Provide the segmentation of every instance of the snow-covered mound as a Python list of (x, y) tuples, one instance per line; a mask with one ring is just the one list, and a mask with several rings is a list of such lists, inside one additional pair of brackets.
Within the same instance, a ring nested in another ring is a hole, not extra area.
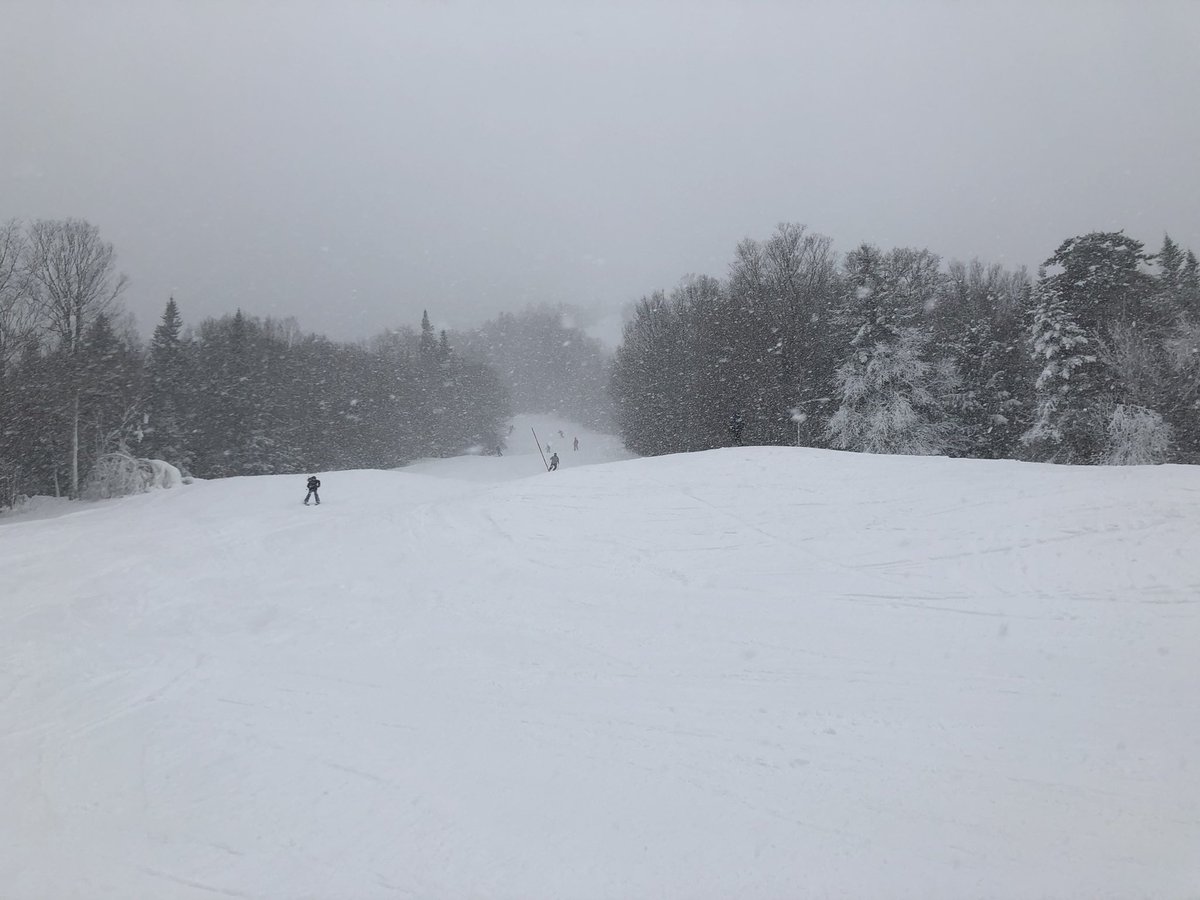
[(785, 448), (751, 448), (584, 466), (562, 451), (563, 471), (516, 477), (505, 458), (427, 462), (403, 471), (321, 473), (323, 506), (303, 508), (304, 477), (234, 478), (84, 506), (56, 518), (0, 518), (0, 897), (22, 898), (393, 897), (450, 898), (1195, 897), (1200, 880), (1200, 539), (1200, 469), (1180, 467), (1089, 469), (943, 459), (874, 457)]

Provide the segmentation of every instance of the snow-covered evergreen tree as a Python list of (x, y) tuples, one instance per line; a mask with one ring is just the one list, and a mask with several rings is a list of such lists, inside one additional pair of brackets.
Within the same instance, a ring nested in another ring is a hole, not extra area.
[(934, 345), (953, 360), (962, 379), (962, 396), (956, 412), (967, 433), (966, 455), (989, 458), (1009, 458), (1029, 424), (1033, 377), (1030, 373), (1022, 321), (1030, 284), (1024, 271), (1007, 271), (998, 265), (987, 266), (975, 259), (970, 263), (951, 262), (943, 290), (931, 315)]
[(1033, 318), (1030, 335), (1031, 352), (1040, 369), (1035, 384), (1037, 406), (1034, 423), (1021, 439), (1036, 458), (1063, 463), (1084, 463), (1094, 461), (1104, 439), (1103, 409), (1110, 381), (1098, 356), (1097, 343), (1070, 314), (1065, 300), (1043, 280), (1035, 293)]
[(1181, 283), (1185, 258), (1184, 253), (1177, 243), (1171, 239), (1170, 234), (1165, 234), (1161, 249), (1155, 257), (1159, 271), (1159, 283), (1163, 292), (1173, 300), (1177, 299)]
[(1143, 253), (1141, 243), (1120, 233), (1096, 232), (1065, 240), (1042, 267), (1035, 292), (1030, 334), (1031, 350), (1040, 370), (1035, 383), (1038, 413), (1022, 441), (1036, 458), (1073, 463), (1099, 462), (1104, 458), (1111, 410), (1118, 404), (1155, 402), (1157, 374), (1139, 363), (1159, 342), (1172, 317), (1155, 280), (1143, 267), (1150, 257)]
[(1200, 321), (1200, 265), (1194, 251), (1190, 250), (1186, 254), (1179, 274), (1179, 290), (1180, 304), (1185, 316), (1195, 321)]
[(182, 337), (182, 321), (176, 301), (169, 298), (159, 325), (155, 329), (151, 342), (147, 366), (145, 414), (142, 429), (142, 438), (138, 450), (141, 455), (162, 459), (189, 471), (193, 462), (188, 436), (189, 427), (184, 415), (190, 404), (191, 379), (189, 375), (188, 348)]
[(1123, 323), (1145, 326), (1161, 322), (1161, 309), (1156, 301), (1155, 281), (1145, 267), (1150, 258), (1144, 251), (1142, 243), (1120, 232), (1095, 232), (1067, 239), (1043, 265), (1039, 285), (1042, 295), (1054, 297), (1086, 333), (1098, 339), (1106, 338), (1111, 328)]
[(197, 392), (195, 419), (199, 423), (196, 434), (196, 475), (214, 477), (299, 471), (303, 466), (299, 449), (292, 439), (294, 434), (280, 387), (291, 382), (281, 364), (288, 349), (270, 335), (263, 322), (238, 310), (235, 315), (202, 323), (197, 354), (201, 390)]
[(1184, 316), (1164, 341), (1169, 405), (1164, 413), (1172, 427), (1181, 462), (1200, 463), (1200, 320)]
[(961, 446), (963, 439), (961, 426), (948, 414), (949, 407), (960, 390), (960, 380), (951, 362), (930, 363), (923, 358), (928, 338), (919, 328), (900, 328), (893, 339), (862, 348), (844, 362), (835, 375), (835, 394), (838, 406), (827, 427), (832, 447), (860, 452), (914, 455), (934, 455), (950, 453)]
[(901, 248), (885, 253), (866, 243), (852, 251), (845, 260), (842, 297), (834, 316), (849, 337), (847, 351), (835, 375), (834, 412), (826, 428), (831, 445), (837, 448), (864, 452), (924, 455), (949, 453), (963, 446), (963, 429), (952, 417), (952, 406), (961, 399), (961, 381), (950, 359), (931, 362), (925, 357), (930, 347), (930, 333), (921, 323), (923, 315), (934, 308), (943, 281), (937, 257), (927, 251)]
[(109, 452), (125, 449), (135, 438), (141, 415), (141, 386), (143, 364), (140, 353), (114, 331), (108, 315), (101, 313), (86, 331), (81, 357), (83, 389), (81, 395), (83, 430), (87, 463), (83, 468), (85, 472), (97, 457)]

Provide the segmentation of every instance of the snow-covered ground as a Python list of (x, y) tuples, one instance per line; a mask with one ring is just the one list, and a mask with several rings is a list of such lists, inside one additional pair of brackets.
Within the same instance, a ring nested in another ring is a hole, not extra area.
[(31, 898), (985, 898), (1200, 897), (1200, 468), (1091, 469), (753, 447), (655, 459), (626, 459), (615, 441), (546, 420), (533, 423), (562, 456), (562, 471), (545, 474), (526, 422), (518, 422), (505, 456), (422, 462), (405, 470), (322, 473), (322, 507), (303, 508), (304, 477), (233, 478), (95, 504), (53, 504), (0, 518), (0, 898)]

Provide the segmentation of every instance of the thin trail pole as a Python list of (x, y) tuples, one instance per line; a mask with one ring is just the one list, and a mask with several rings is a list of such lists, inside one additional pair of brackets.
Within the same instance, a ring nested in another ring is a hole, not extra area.
[(549, 467), (541, 447), (540, 442), (537, 437), (536, 432), (531, 425), (531, 432), (534, 437), (545, 468), (548, 472)]

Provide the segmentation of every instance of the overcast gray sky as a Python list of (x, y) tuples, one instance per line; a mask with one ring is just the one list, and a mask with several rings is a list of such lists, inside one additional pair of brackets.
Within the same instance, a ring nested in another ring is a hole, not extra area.
[(0, 5), (0, 219), (86, 217), (113, 243), (131, 284), (125, 301), (148, 333), (173, 293), (188, 323), (241, 308), (258, 315), (296, 315), (304, 328), (347, 339), (418, 321), (425, 306), (439, 326), (464, 327), (530, 302), (565, 302), (613, 310), (692, 271), (723, 276), (738, 239), (768, 236), (778, 221), (798, 221), (832, 237), (843, 253), (859, 242), (927, 247), (943, 256), (1034, 267), (1071, 234), (1119, 227), (1156, 249), (1164, 231), (1200, 252), (1200, 2), (657, 2), (254, 0), (4, 0)]

